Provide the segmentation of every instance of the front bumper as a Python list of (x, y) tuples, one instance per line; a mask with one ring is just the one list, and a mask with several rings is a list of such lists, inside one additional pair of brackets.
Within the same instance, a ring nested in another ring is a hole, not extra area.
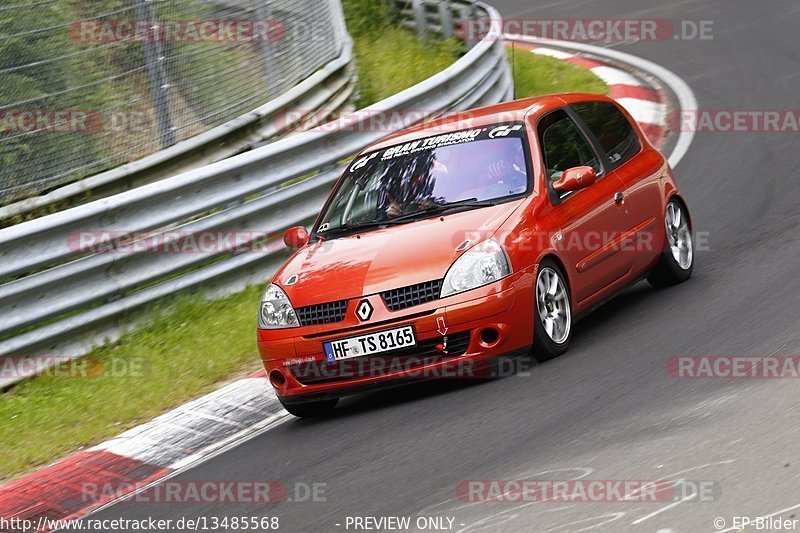
[[(277, 394), (285, 401), (299, 401), (342, 396), (362, 391), (417, 380), (460, 377), (467, 378), (476, 377), (494, 357), (527, 349), (533, 343), (533, 324), (534, 288), (536, 265), (492, 284), (396, 312), (388, 310), (379, 294), (349, 300), (346, 320), (337, 323), (279, 330), (258, 330), (258, 346), (264, 367)], [(326, 363), (323, 349), (323, 342), (406, 326), (413, 326), (417, 342), (416, 348)], [(369, 300), (375, 311), (368, 322), (362, 323), (356, 318), (355, 307), (364, 299)], [(447, 328), (447, 348), (440, 332), (444, 324)]]

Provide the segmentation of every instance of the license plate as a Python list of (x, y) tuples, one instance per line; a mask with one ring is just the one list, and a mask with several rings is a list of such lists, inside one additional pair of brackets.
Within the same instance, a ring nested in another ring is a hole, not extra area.
[(327, 362), (331, 362), (370, 355), (415, 346), (416, 342), (412, 325), (399, 328), (333, 341), (324, 342), (323, 345)]

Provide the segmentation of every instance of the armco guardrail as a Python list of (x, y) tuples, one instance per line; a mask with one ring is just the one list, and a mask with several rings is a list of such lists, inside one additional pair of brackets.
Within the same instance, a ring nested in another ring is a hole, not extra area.
[[(220, 162), (74, 208), (0, 230), (0, 279), (10, 280), (0, 285), (0, 337), (0, 356), (32, 364), (8, 366), (33, 372), (53, 362), (86, 354), (92, 343), (118, 334), (118, 319), (159, 299), (187, 289), (200, 288), (210, 293), (229, 292), (253, 282), (264, 282), (287, 254), (279, 240), (268, 240), (287, 227), (308, 222), (317, 214), (339, 173), (341, 163), (388, 132), (368, 127), (375, 114), (403, 113), (410, 110), (458, 111), (511, 98), (513, 89), (503, 41), (494, 34), (477, 43), (453, 65), (420, 84), (346, 117), (347, 129), (323, 127), (304, 132)], [(179, 239), (181, 234), (213, 231), (246, 233), (247, 238), (238, 240), (239, 252), (221, 249), (205, 253), (161, 254), (142, 246), (130, 253), (113, 251), (82, 256), (75, 251), (78, 236), (100, 230), (107, 237), (165, 230), (164, 240)], [(0, 376), (0, 387), (6, 387), (28, 376), (27, 371)], [(493, 8), (478, 3), (475, 10), (478, 17), (498, 18)], [(242, 249), (266, 239), (267, 243), (256, 252)]]
[(436, 0), (390, 0), (390, 4), (393, 10), (401, 20), (405, 27), (415, 30), (420, 38), (425, 38), (429, 32), (436, 33), (446, 38), (455, 36), (457, 25), (476, 17), (477, 2), (444, 2)]
[[(11, 225), (18, 217), (29, 218), (32, 212), (72, 206), (112, 195), (210, 164), (241, 153), (266, 140), (274, 140), (291, 131), (302, 127), (304, 117), (298, 114), (287, 114), (287, 110), (307, 110), (317, 121), (345, 110), (355, 89), (356, 80), (352, 49), (338, 1), (325, 0), (326, 12), (332, 13), (332, 44), (336, 46), (336, 56), (300, 82), (270, 101), (247, 113), (225, 123), (140, 159), (54, 189), (47, 193), (0, 207), (0, 227)], [(278, 87), (270, 87), (271, 91), (277, 91)]]

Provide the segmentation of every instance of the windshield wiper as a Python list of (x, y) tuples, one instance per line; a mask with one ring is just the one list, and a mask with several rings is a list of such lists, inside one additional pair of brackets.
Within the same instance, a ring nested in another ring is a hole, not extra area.
[(317, 236), (318, 236), (325, 240), (346, 234), (351, 232), (356, 233), (363, 231), (367, 231), (387, 227), (404, 222), (395, 222), (396, 218), (391, 220), (379, 221), (351, 225), (346, 223), (324, 232), (317, 232)]
[(427, 216), (443, 214), (449, 212), (467, 208), (476, 208), (497, 205), (495, 201), (491, 200), (486, 200), (480, 201), (476, 198), (471, 198), (463, 200), (441, 204), (437, 204), (431, 207), (421, 210), (406, 214), (390, 219), (390, 222), (404, 221), (408, 221)]
[(491, 200), (478, 201), (476, 197), (468, 199), (442, 204), (437, 204), (429, 208), (402, 215), (389, 219), (381, 221), (376, 221), (352, 225), (347, 223), (324, 232), (317, 232), (316, 235), (324, 240), (341, 236), (351, 233), (355, 233), (397, 225), (408, 223), (424, 217), (438, 215), (457, 210), (490, 206), (497, 205), (495, 201)]

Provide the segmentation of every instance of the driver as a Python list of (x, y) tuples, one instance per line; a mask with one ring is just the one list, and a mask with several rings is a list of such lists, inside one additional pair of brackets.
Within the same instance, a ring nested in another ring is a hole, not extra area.
[[(384, 205), (383, 211), (386, 217), (391, 218), (416, 210), (423, 210), (436, 204), (433, 192), (436, 180), (435, 173), (428, 170), (423, 173), (416, 173), (409, 180), (395, 182), (387, 187), (382, 205)], [(446, 167), (434, 158), (430, 163), (434, 171), (447, 173)]]

